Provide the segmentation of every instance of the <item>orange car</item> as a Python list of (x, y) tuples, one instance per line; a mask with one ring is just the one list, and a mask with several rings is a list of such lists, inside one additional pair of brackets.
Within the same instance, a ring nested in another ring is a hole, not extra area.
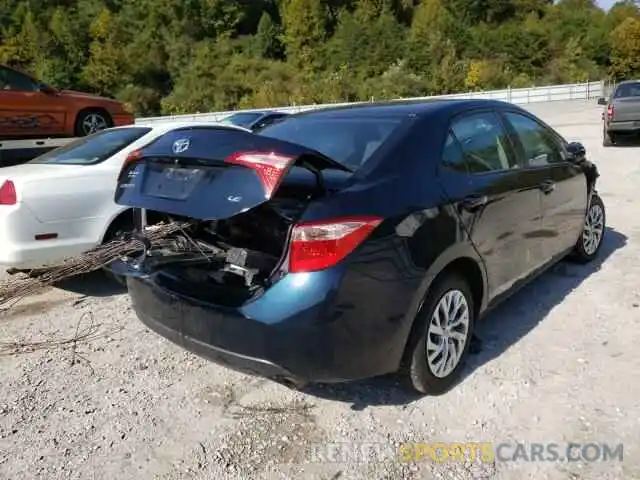
[(125, 110), (121, 103), (111, 99), (73, 91), (59, 90), (20, 72), (0, 64), (0, 139), (22, 139), (48, 137), (64, 137), (85, 136), (112, 126), (128, 125), (134, 123), (134, 116)]

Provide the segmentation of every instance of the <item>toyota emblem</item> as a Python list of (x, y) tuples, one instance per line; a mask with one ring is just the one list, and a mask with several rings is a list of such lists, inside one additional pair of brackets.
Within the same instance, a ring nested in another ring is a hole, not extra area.
[(189, 147), (190, 145), (190, 141), (187, 137), (183, 139), (179, 139), (174, 142), (172, 147), (173, 153), (178, 154), (185, 152)]

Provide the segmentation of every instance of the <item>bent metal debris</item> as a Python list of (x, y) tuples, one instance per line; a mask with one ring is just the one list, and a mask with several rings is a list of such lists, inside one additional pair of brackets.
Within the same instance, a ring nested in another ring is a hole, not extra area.
[(13, 275), (7, 280), (0, 284), (0, 311), (9, 308), (25, 297), (39, 293), (43, 290), (63, 280), (103, 268), (115, 260), (124, 257), (130, 256), (143, 251), (149, 245), (186, 228), (188, 224), (180, 222), (171, 222), (151, 226), (146, 228), (143, 236), (130, 235), (120, 239), (116, 239), (98, 246), (80, 255), (66, 259), (58, 264), (39, 269)]

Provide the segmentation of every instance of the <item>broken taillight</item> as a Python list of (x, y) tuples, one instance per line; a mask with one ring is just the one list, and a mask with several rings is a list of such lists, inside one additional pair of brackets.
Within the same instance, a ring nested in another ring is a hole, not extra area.
[(382, 221), (380, 217), (358, 216), (322, 221), (301, 223), (294, 226), (292, 236), (289, 254), (289, 272), (294, 273), (308, 272), (322, 270), (334, 266), (342, 260), (364, 241)]
[(10, 180), (6, 180), (0, 187), (0, 205), (4, 205), (8, 206), (12, 205), (16, 205), (17, 201), (17, 196), (16, 189), (14, 183)]
[(231, 155), (225, 159), (225, 163), (244, 166), (253, 169), (257, 174), (264, 188), (266, 198), (270, 198), (273, 193), (278, 187), (284, 178), (290, 165), (294, 162), (295, 158), (290, 156), (285, 155), (272, 152), (238, 152)]
[(610, 121), (613, 118), (614, 114), (614, 107), (611, 103), (607, 108), (607, 117)]

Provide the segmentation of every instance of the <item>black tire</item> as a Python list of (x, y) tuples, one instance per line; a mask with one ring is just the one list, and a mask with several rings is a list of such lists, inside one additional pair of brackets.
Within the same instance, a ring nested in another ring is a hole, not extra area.
[[(580, 236), (574, 248), (573, 257), (578, 263), (587, 263), (593, 260), (598, 254), (604, 240), (606, 229), (606, 212), (604, 204), (601, 198), (598, 194), (594, 194), (591, 199), (585, 218), (585, 222), (583, 232)], [(601, 224), (599, 228), (590, 227), (590, 231), (588, 230), (589, 224), (595, 221), (599, 214), (601, 217)], [(593, 232), (599, 230), (600, 234), (595, 248), (591, 241), (593, 241)]]
[[(421, 394), (432, 395), (440, 395), (445, 393), (453, 387), (459, 379), (467, 357), (475, 323), (475, 317), (474, 300), (468, 282), (458, 275), (453, 273), (445, 273), (431, 288), (418, 315), (407, 347), (405, 367), (404, 373), (411, 389)], [(452, 370), (445, 375), (437, 375), (427, 359), (427, 340), (429, 335), (433, 335), (431, 322), (433, 315), (441, 300), (450, 292), (462, 295), (466, 301), (468, 312), (468, 325), (461, 356)]]
[[(123, 237), (128, 232), (132, 231), (134, 227), (133, 220), (133, 214), (131, 219), (128, 219), (126, 215), (121, 216), (116, 219), (109, 228), (103, 240), (103, 243), (107, 243), (116, 239)], [(106, 277), (110, 280), (121, 286), (125, 287), (127, 286), (126, 277), (120, 275), (114, 274), (112, 270), (104, 266), (103, 271)]]
[(605, 129), (603, 129), (603, 146), (613, 146), (615, 143), (615, 136), (614, 134), (609, 132)]
[[(105, 111), (101, 109), (88, 109), (80, 112), (76, 119), (74, 130), (77, 137), (81, 137), (89, 135), (113, 126), (113, 121), (109, 114)], [(95, 120), (95, 129), (90, 129), (85, 123), (93, 120)]]

